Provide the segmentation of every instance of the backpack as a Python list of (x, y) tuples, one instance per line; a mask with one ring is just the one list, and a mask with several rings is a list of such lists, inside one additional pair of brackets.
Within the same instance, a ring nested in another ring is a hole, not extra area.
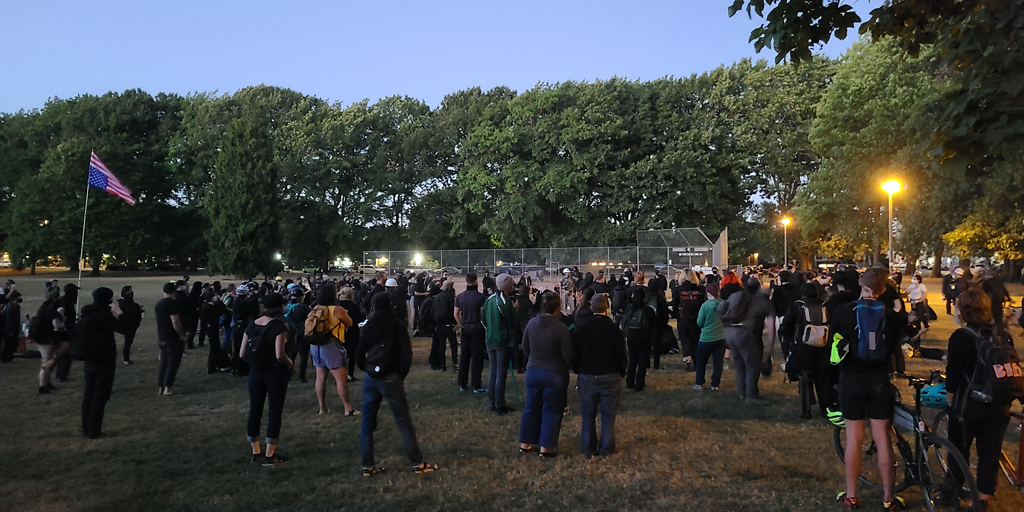
[(342, 324), (339, 322), (332, 327), (329, 322), (333, 312), (329, 307), (317, 305), (309, 314), (305, 320), (304, 325), (304, 332), (306, 339), (310, 345), (322, 346), (327, 344), (334, 340), (341, 340), (336, 333), (337, 327)]
[(683, 320), (696, 318), (699, 312), (699, 308), (701, 303), (702, 295), (699, 290), (693, 290), (687, 291), (679, 290), (679, 303), (677, 306), (677, 315), (679, 319)]
[(436, 327), (436, 322), (433, 313), (434, 306), (437, 301), (436, 296), (430, 296), (420, 305), (418, 330), (423, 334), (432, 335), (434, 334)]
[(746, 319), (748, 309), (752, 301), (750, 294), (743, 290), (734, 292), (734, 295), (738, 295), (739, 299), (734, 304), (729, 300), (724, 301), (725, 307), (724, 314), (720, 315), (724, 323), (739, 323)]
[(649, 320), (644, 313), (644, 307), (636, 308), (626, 317), (624, 330), (628, 340), (645, 340), (649, 332)]
[(616, 313), (622, 313), (628, 305), (628, 291), (624, 289), (621, 290), (617, 288), (613, 290), (612, 299), (612, 310)]
[(966, 395), (976, 402), (1004, 406), (1024, 396), (1024, 374), (1021, 361), (1016, 350), (1003, 332), (996, 332), (988, 327), (978, 332), (964, 326), (963, 329), (972, 335), (975, 340), (978, 356), (973, 375), (968, 379)]
[(50, 334), (52, 333), (52, 324), (46, 320), (42, 315), (34, 315), (29, 321), (29, 330), (28, 337), (32, 339), (38, 344), (43, 345), (47, 345), (52, 343)]
[(299, 303), (290, 303), (285, 306), (283, 314), (284, 319), (285, 319), (295, 333), (300, 333), (299, 326), (298, 322), (296, 322), (294, 312)]
[(246, 344), (246, 354), (245, 361), (257, 369), (265, 369), (270, 367), (276, 359), (276, 354), (275, 339), (267, 340), (265, 334), (275, 322), (280, 322), (280, 319), (275, 318), (266, 324), (261, 326), (254, 322), (250, 323), (250, 331)]
[(663, 292), (651, 292), (647, 300), (647, 305), (655, 314), (658, 324), (663, 324), (667, 323), (666, 309), (660, 307), (657, 293), (658, 294)]
[(365, 370), (368, 375), (374, 378), (382, 378), (389, 372), (394, 344), (391, 328), (388, 328), (384, 336), (381, 336), (379, 340), (367, 348), (365, 355)]
[(824, 347), (827, 343), (828, 330), (827, 313), (825, 307), (821, 307), (820, 321), (817, 321), (812, 317), (810, 307), (801, 301), (801, 308), (804, 313), (805, 323), (801, 340), (806, 345), (813, 347)]
[(891, 356), (890, 350), (891, 340), (885, 339), (886, 326), (885, 322), (886, 306), (878, 300), (860, 300), (855, 301), (854, 311), (856, 316), (857, 344), (856, 348), (850, 351), (854, 358), (863, 361), (885, 361)]

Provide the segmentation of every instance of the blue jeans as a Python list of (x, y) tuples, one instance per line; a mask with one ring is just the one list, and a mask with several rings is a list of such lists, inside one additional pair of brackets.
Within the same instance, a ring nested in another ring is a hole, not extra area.
[(527, 369), (525, 374), (526, 400), (521, 422), (520, 443), (538, 445), (556, 451), (564, 409), (567, 403), (567, 388), (569, 380), (567, 373), (558, 373), (547, 369), (535, 367)]
[[(233, 339), (233, 323), (230, 317), (228, 317), (227, 321), (223, 323), (223, 336), (222, 349), (229, 353), (232, 351)], [(232, 359), (237, 358), (237, 354), (232, 354)]]
[(726, 346), (724, 339), (711, 342), (699, 342), (697, 345), (696, 380), (696, 384), (703, 386), (705, 384), (706, 368), (709, 358), (713, 358), (713, 368), (711, 384), (712, 387), (719, 387), (723, 371), (724, 357)]
[(505, 390), (508, 370), (510, 363), (511, 349), (505, 348), (492, 348), (488, 347), (489, 363), (488, 394), (491, 409), (501, 409), (506, 406), (505, 397)]
[[(583, 454), (589, 457), (595, 455), (607, 456), (614, 452), (615, 446), (614, 424), (621, 397), (622, 378), (618, 373), (603, 375), (578, 375), (577, 382), (581, 405), (581, 442)], [(599, 410), (601, 417), (601, 427), (600, 448), (598, 444), (596, 422), (596, 417)]]
[(375, 466), (374, 451), (374, 439), (373, 434), (377, 426), (377, 417), (382, 400), (386, 398), (389, 405), (402, 438), (405, 449), (413, 466), (419, 465), (422, 461), (422, 457), (411, 418), (404, 388), (404, 379), (395, 373), (386, 376), (382, 379), (373, 378), (367, 373), (364, 378), (363, 393), (362, 423), (360, 437), (360, 445), (363, 467), (371, 467)]

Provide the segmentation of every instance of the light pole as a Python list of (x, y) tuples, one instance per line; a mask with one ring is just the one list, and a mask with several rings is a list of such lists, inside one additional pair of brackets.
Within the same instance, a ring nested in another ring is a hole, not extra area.
[(893, 195), (901, 191), (902, 187), (900, 182), (896, 180), (889, 180), (882, 184), (881, 188), (888, 193), (888, 214), (889, 218), (888, 227), (888, 266), (892, 269), (894, 256), (893, 243)]
[(784, 261), (783, 270), (785, 270), (788, 264), (788, 226), (791, 222), (791, 219), (789, 217), (785, 217), (780, 221), (784, 227)]

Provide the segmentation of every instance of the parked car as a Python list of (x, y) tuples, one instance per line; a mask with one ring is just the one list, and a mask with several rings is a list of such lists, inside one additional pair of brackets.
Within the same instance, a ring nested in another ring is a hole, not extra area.
[(114, 263), (115, 264), (108, 264), (105, 268), (105, 270), (112, 271), (123, 271), (128, 269), (126, 265)]
[(180, 264), (168, 261), (164, 261), (156, 264), (156, 269), (160, 271), (179, 271), (182, 269)]
[(458, 275), (462, 273), (462, 269), (458, 267), (452, 266), (447, 266), (440, 269), (442, 272), (446, 272), (450, 275)]
[(358, 268), (358, 273), (363, 274), (372, 274), (378, 271), (385, 271), (386, 269), (372, 265), (360, 265)]

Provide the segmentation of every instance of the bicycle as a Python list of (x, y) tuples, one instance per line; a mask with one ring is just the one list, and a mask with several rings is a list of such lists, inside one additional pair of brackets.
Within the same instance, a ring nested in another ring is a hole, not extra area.
[[(1001, 472), (1010, 485), (1016, 488), (1019, 492), (1024, 493), (1024, 442), (1018, 442), (1015, 464), (1005, 449), (1001, 451), (999, 462)], [(945, 436), (948, 432), (948, 411), (944, 410), (933, 421), (932, 431)], [(1016, 430), (1020, 430), (1024, 419), (1024, 412), (1018, 413), (1010, 411), (1011, 419), (1016, 421)], [(977, 466), (977, 458), (976, 451), (972, 451), (972, 455), (969, 465), (976, 470)], [(1012, 432), (1013, 428), (1011, 422), (1011, 428), (1008, 428), (1008, 432)]]
[[(933, 371), (929, 379), (905, 375), (899, 377), (907, 380), (914, 389), (915, 403), (913, 409), (901, 403), (897, 394), (893, 418), (889, 426), (890, 441), (894, 443), (895, 470), (894, 492), (900, 492), (912, 486), (918, 486), (922, 489), (924, 502), (928, 510), (975, 510), (977, 490), (974, 478), (960, 453), (947, 439), (932, 432), (922, 416), (921, 389), (931, 383), (938, 373)], [(869, 434), (864, 439), (862, 470), (859, 479), (860, 483), (870, 488), (882, 490), (881, 476), (878, 472), (876, 455), (879, 451)], [(835, 426), (834, 431), (834, 447), (841, 461), (845, 459), (845, 427)], [(900, 430), (913, 432), (913, 445), (901, 434)], [(963, 484), (958, 484), (955, 474), (962, 475)]]

